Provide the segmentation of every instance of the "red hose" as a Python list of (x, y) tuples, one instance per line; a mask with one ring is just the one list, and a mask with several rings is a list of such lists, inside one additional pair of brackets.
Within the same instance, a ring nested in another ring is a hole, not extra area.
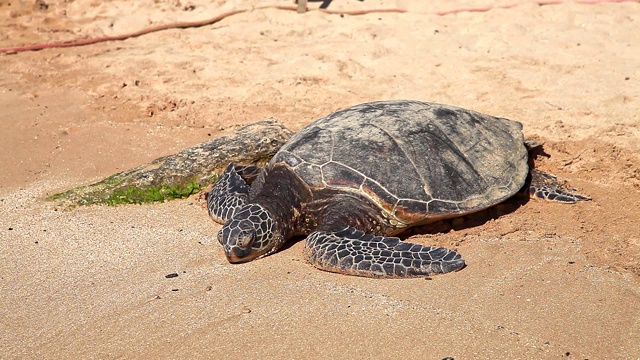
[[(248, 9), (233, 10), (205, 20), (190, 22), (183, 22), (160, 25), (144, 29), (139, 31), (121, 35), (100, 37), (96, 38), (70, 41), (35, 44), (6, 48), (0, 48), (0, 53), (15, 53), (29, 51), (34, 51), (49, 48), (58, 48), (88, 45), (102, 42), (122, 40), (140, 36), (154, 32), (170, 29), (199, 27), (213, 24), (231, 16), (257, 9), (273, 8), (283, 10), (297, 11), (297, 6), (292, 6), (266, 5)], [(512, 3), (514, 4), (468, 8), (462, 8), (450, 10), (436, 11), (431, 14), (443, 16), (456, 13), (467, 12), (485, 12), (494, 9), (506, 9), (514, 7), (525, 3)], [(361, 15), (373, 13), (405, 13), (407, 10), (396, 8), (388, 9), (376, 9), (345, 11), (322, 9), (316, 10), (330, 14), (351, 15)], [(640, 0), (577, 0), (577, 3), (584, 4), (614, 3), (629, 2), (640, 2)], [(553, 5), (563, 3), (563, 0), (538, 0), (533, 3), (540, 5)]]

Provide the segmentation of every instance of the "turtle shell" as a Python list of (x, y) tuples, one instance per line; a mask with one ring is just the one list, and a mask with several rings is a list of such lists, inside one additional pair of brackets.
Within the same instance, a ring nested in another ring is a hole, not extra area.
[(527, 155), (520, 123), (506, 119), (494, 117), (452, 106), (414, 101), (382, 101), (358, 105), (336, 112), (309, 124), (288, 141), (272, 159), (270, 164), (285, 163), (314, 190), (330, 189), (361, 194), (376, 204), (387, 215), (406, 225), (428, 220), (456, 216), (480, 210), (501, 202), (516, 193), (523, 185), (528, 173)]

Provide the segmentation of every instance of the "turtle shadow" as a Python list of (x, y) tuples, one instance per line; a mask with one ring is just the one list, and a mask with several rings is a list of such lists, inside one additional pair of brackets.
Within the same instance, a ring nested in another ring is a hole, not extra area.
[[(406, 240), (412, 236), (419, 235), (445, 234), (450, 232), (463, 230), (481, 226), (492, 220), (494, 220), (514, 212), (526, 204), (532, 199), (522, 191), (503, 202), (483, 210), (474, 213), (447, 219), (441, 220), (428, 224), (412, 227), (401, 233), (395, 236), (402, 240)], [(308, 235), (299, 235), (288, 240), (277, 252), (285, 251), (301, 241), (305, 240)]]
[(404, 240), (413, 235), (421, 235), (444, 234), (454, 231), (458, 231), (482, 226), (488, 222), (512, 213), (528, 203), (531, 199), (520, 192), (503, 202), (483, 210), (470, 214), (442, 220), (427, 224), (413, 227), (397, 236)]
[(277, 253), (283, 252), (287, 250), (292, 247), (299, 242), (304, 242), (307, 237), (307, 235), (298, 235), (293, 237), (288, 240), (278, 249)]

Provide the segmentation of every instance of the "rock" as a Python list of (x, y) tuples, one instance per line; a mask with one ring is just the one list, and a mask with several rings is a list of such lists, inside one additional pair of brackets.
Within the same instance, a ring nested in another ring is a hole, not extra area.
[(111, 205), (163, 201), (175, 198), (183, 198), (200, 191), (208, 185), (216, 181), (218, 174), (224, 171), (229, 162), (250, 165), (261, 165), (267, 162), (294, 133), (275, 121), (265, 120), (242, 127), (231, 135), (219, 137), (186, 149), (176, 154), (158, 158), (151, 162), (111, 176), (99, 182), (90, 185), (78, 187), (62, 193), (56, 194), (47, 199), (61, 206), (69, 206), (99, 204), (107, 204)]

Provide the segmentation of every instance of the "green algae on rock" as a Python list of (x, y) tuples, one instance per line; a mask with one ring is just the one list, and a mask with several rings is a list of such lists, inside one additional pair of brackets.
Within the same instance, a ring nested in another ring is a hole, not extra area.
[(50, 196), (48, 200), (56, 202), (62, 206), (101, 204), (113, 205), (154, 202), (159, 202), (176, 198), (183, 198), (200, 191), (216, 180), (230, 162), (260, 165), (266, 163), (291, 136), (293, 133), (275, 121), (265, 120), (242, 127), (233, 134), (216, 138), (183, 150), (179, 153), (162, 157), (140, 166), (111, 176), (91, 185), (77, 187), (68, 191)]

